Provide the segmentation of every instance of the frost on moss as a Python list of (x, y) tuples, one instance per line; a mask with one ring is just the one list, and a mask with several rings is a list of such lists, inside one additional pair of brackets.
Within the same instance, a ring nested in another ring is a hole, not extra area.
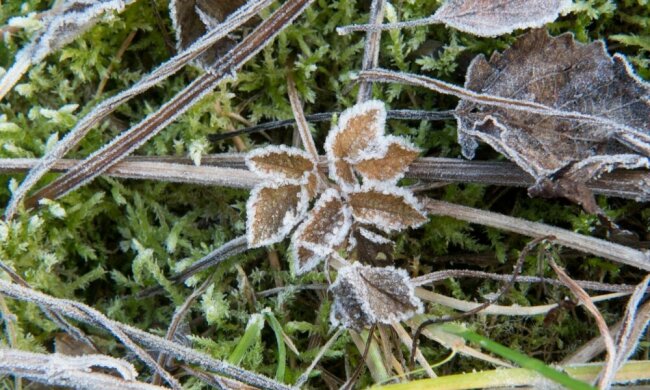
[[(247, 192), (220, 188), (103, 178), (39, 209), (24, 211), (11, 223), (0, 222), (0, 260), (8, 264), (38, 290), (88, 303), (115, 319), (164, 334), (174, 311), (191, 292), (185, 285), (171, 284), (169, 277), (231, 239), (244, 233)], [(354, 105), (357, 88), (352, 80), (361, 63), (363, 34), (338, 36), (335, 27), (368, 22), (367, 3), (351, 0), (315, 2), (300, 19), (244, 67), (235, 80), (223, 84), (139, 150), (138, 155), (171, 155), (204, 159), (205, 154), (237, 151), (237, 145), (229, 139), (210, 143), (211, 136), (260, 122), (293, 117), (286, 90), (286, 69), (291, 70), (307, 113), (332, 112)], [(102, 100), (123, 90), (173, 54), (174, 41), (166, 0), (133, 2), (121, 15), (99, 24), (31, 69), (0, 105), (0, 158), (37, 157)], [(301, 355), (289, 355), (285, 380), (292, 384), (319, 351), (318, 341), (329, 338), (331, 303), (316, 287), (326, 281), (324, 274), (314, 272), (294, 277), (284, 261), (276, 268), (274, 256), (287, 260), (290, 256), (286, 243), (237, 255), (214, 270), (201, 272), (186, 284), (197, 285), (212, 271), (218, 283), (202, 295), (179, 332), (179, 341), (219, 358), (228, 358), (244, 333), (250, 315), (270, 307)], [(454, 266), (493, 271), (515, 258), (523, 244), (522, 237), (436, 216), (419, 230), (399, 233), (394, 238), (396, 267), (409, 266), (409, 273), (421, 274)], [(384, 67), (437, 77), (461, 85), (471, 57), (507, 48), (516, 34), (494, 39), (477, 38), (439, 25), (383, 33), (379, 64)], [(646, 40), (650, 23), (650, 9), (639, 0), (578, 0), (567, 15), (547, 27), (553, 35), (571, 30), (581, 42), (602, 38), (628, 55), (642, 77), (650, 78)], [(585, 234), (604, 235), (596, 218), (565, 202), (530, 199), (519, 189), (470, 185), (450, 185), (429, 190), (437, 198), (557, 225)], [(540, 317), (526, 324), (506, 319), (477, 319), (494, 340), (509, 340), (525, 351), (540, 351), (549, 362), (596, 334), (584, 325), (584, 318), (567, 313), (562, 320), (545, 328)], [(69, 157), (84, 157), (161, 105), (201, 73), (192, 66), (119, 109), (95, 128)], [(460, 154), (453, 122), (420, 122), (388, 120), (387, 132), (408, 138), (428, 156), (457, 158)], [(20, 319), (16, 324), (17, 347), (34, 351), (52, 351), (52, 342), (59, 331), (35, 306), (7, 300), (8, 310)], [(395, 109), (447, 110), (455, 107), (457, 100), (403, 85), (377, 85), (373, 96)], [(598, 204), (610, 216), (645, 238), (650, 209), (646, 206), (603, 197)], [(276, 342), (265, 327), (242, 361), (244, 366), (272, 376), (277, 368)], [(596, 258), (586, 258), (571, 252), (561, 254), (575, 260), (575, 274), (583, 279), (623, 282), (628, 272)], [(458, 299), (473, 300), (497, 289), (497, 283), (486, 281), (448, 280), (435, 288)], [(434, 13), (440, 2), (407, 0), (387, 5), (386, 21), (423, 18)], [(327, 354), (322, 367), (343, 371), (345, 357), (353, 364), (361, 360), (349, 337), (341, 337)], [(13, 18), (47, 10), (51, 2), (29, 0), (0, 3), (0, 25)], [(544, 304), (563, 297), (560, 289), (549, 298), (533, 286), (519, 284), (504, 300), (522, 305)], [(30, 31), (17, 30), (4, 34), (0, 52), (0, 67), (7, 69), (19, 49), (30, 39)], [(268, 143), (291, 145), (291, 130), (281, 130), (241, 137), (241, 145), (252, 149)], [(104, 351), (120, 353), (120, 346), (102, 333), (89, 333)], [(488, 367), (466, 359), (448, 363), (450, 373)], [(23, 176), (2, 174), (0, 184), (0, 203), (7, 204), (11, 177), (20, 180)], [(137, 300), (131, 296), (146, 287), (163, 285), (165, 294)], [(331, 124), (314, 124), (316, 145), (323, 145)], [(448, 351), (428, 347), (423, 351), (428, 361), (441, 361)], [(530, 273), (547, 272), (533, 255), (524, 266)], [(120, 59), (114, 55), (133, 31), (135, 37)], [(497, 154), (484, 147), (476, 151), (482, 159), (498, 158)], [(444, 308), (432, 307), (426, 313), (437, 315), (449, 314)], [(320, 375), (308, 382), (315, 387), (326, 386)], [(604, 304), (605, 313), (615, 313), (620, 308)], [(10, 377), (1, 379), (3, 385), (12, 386)]]

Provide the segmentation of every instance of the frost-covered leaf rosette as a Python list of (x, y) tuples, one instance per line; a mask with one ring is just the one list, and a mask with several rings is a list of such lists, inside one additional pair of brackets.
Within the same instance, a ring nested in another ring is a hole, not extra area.
[[(367, 248), (374, 245), (382, 248), (393, 243), (383, 234), (420, 226), (427, 220), (417, 200), (410, 191), (396, 185), (420, 152), (414, 145), (401, 138), (384, 134), (386, 111), (381, 101), (367, 101), (343, 112), (336, 127), (331, 130), (325, 144), (329, 170), (329, 181), (318, 169), (318, 162), (315, 157), (299, 149), (283, 146), (269, 146), (249, 153), (246, 160), (249, 169), (265, 180), (254, 188), (247, 203), (247, 236), (249, 247), (261, 247), (282, 241), (292, 230), (291, 247), (294, 272), (299, 275), (313, 269), (325, 259), (344, 248), (350, 254), (357, 246)], [(422, 304), (414, 294), (414, 290), (405, 271), (389, 267), (384, 268), (365, 266), (356, 263), (339, 269), (338, 276), (331, 289), (335, 297), (331, 321), (356, 329), (376, 322), (387, 323), (405, 319), (422, 310)], [(309, 203), (314, 200), (314, 206), (309, 210)]]

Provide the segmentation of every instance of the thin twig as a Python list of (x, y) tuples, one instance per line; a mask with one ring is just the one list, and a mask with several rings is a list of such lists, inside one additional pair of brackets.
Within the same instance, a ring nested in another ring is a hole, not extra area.
[(373, 324), (368, 332), (368, 335), (365, 347), (363, 352), (361, 361), (350, 377), (348, 379), (340, 388), (342, 390), (350, 390), (355, 383), (358, 378), (361, 374), (365, 366), (364, 362), (366, 361), (371, 344), (373, 340), (374, 331), (376, 330), (377, 325)]
[(492, 212), (430, 199), (424, 199), (425, 210), (431, 215), (446, 216), (469, 222), (492, 227), (532, 237), (554, 236), (556, 243), (587, 253), (645, 270), (650, 270), (650, 254), (625, 246), (613, 243), (596, 238), (579, 234), (566, 230), (540, 223), (533, 222)]
[[(419, 121), (421, 120), (436, 121), (441, 121), (453, 119), (453, 111), (437, 111), (415, 110), (387, 110), (387, 117), (390, 119), (395, 119)], [(263, 123), (230, 132), (217, 134), (207, 135), (210, 141), (215, 142), (239, 135), (249, 134), (281, 128), (293, 126), (296, 120), (290, 119), (286, 120), (282, 120)], [(340, 112), (325, 112), (307, 115), (304, 117), (309, 123), (330, 122), (334, 114), (340, 114)]]
[(438, 23), (441, 23), (433, 16), (429, 17), (410, 21), (399, 22), (395, 23), (378, 24), (353, 25), (337, 27), (336, 31), (340, 35), (346, 35), (352, 32), (360, 32), (362, 31), (367, 33), (374, 32), (380, 32), (389, 30), (393, 30), (405, 28), (410, 28)]
[(119, 330), (152, 351), (163, 351), (176, 359), (199, 365), (220, 374), (226, 375), (251, 385), (272, 390), (289, 390), (289, 387), (258, 374), (250, 372), (225, 362), (214, 359), (200, 352), (133, 327), (107, 318), (97, 310), (78, 302), (53, 297), (34, 290), (5, 281), (0, 279), (0, 293), (18, 300), (31, 302), (40, 306), (44, 306), (61, 314), (79, 321), (103, 328), (114, 328)]
[(604, 365), (599, 385), (599, 389), (607, 389), (608, 381), (611, 381), (615, 372), (616, 352), (616, 348), (608, 327), (602, 315), (594, 303), (591, 297), (578, 284), (574, 282), (562, 268), (557, 265), (551, 255), (546, 255), (546, 260), (558, 276), (561, 281), (563, 281), (584, 306), (593, 316), (604, 342), (607, 352), (607, 357), (605, 367)]
[[(134, 380), (137, 373), (131, 364), (123, 360), (101, 355), (68, 356), (60, 354), (45, 354), (29, 352), (14, 349), (0, 348), (0, 375), (11, 375), (24, 378), (49, 386), (57, 386), (70, 387), (78, 389), (93, 389), (158, 390), (167, 389)], [(90, 371), (91, 367), (112, 369), (118, 372), (122, 378), (99, 372)]]

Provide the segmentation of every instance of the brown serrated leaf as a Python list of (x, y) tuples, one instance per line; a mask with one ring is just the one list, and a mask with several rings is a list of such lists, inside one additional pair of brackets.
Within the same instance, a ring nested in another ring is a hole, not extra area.
[(376, 323), (389, 324), (409, 319), (414, 315), (423, 312), (423, 306), (420, 300), (415, 296), (414, 287), (406, 271), (392, 267), (379, 268), (361, 265), (360, 263), (355, 263), (351, 266), (339, 269), (336, 281), (332, 285), (330, 289), (335, 297), (330, 316), (331, 322), (336, 326), (340, 324), (347, 328), (358, 330)]
[[(176, 34), (178, 52), (190, 46), (198, 39), (217, 24), (221, 22), (230, 14), (246, 2), (243, 0), (221, 0), (217, 1), (203, 0), (172, 0), (170, 6), (170, 14)], [(198, 64), (202, 67), (210, 66), (221, 55), (235, 43), (231, 38), (224, 38), (207, 51), (197, 59)]]
[(356, 220), (362, 223), (371, 224), (384, 231), (399, 231), (409, 227), (416, 227), (426, 222), (428, 217), (421, 211), (417, 199), (407, 190), (397, 187), (389, 185), (377, 185), (371, 186), (365, 186), (349, 193), (349, 203), (352, 209), (353, 215)]
[(343, 243), (350, 229), (352, 222), (351, 211), (345, 204), (339, 193), (333, 189), (329, 189), (323, 193), (310, 213), (306, 221), (299, 226), (292, 238), (292, 250), (295, 263), (295, 272), (299, 275), (313, 269), (319, 262), (330, 254), (333, 249)]
[(248, 153), (246, 157), (246, 164), (251, 171), (264, 178), (280, 181), (288, 180), (295, 183), (309, 181), (309, 173), (314, 171), (316, 167), (316, 163), (311, 159), (310, 155), (299, 149), (280, 145), (278, 146), (270, 146), (254, 150)]
[(281, 241), (304, 216), (308, 207), (308, 195), (306, 189), (299, 185), (290, 184), (286, 185), (270, 184), (265, 183), (254, 188), (247, 202), (247, 219), (246, 234), (249, 247), (253, 248), (269, 245)]
[(373, 155), (364, 156), (354, 163), (354, 168), (365, 180), (382, 181), (395, 181), (401, 178), (408, 169), (408, 166), (418, 157), (420, 150), (413, 145), (405, 141), (401, 138), (392, 136), (385, 137), (386, 144), (382, 151)]
[[(542, 104), (553, 109), (584, 114), (599, 120), (590, 121), (545, 115), (539, 113), (460, 101), (455, 114), (459, 124), (459, 139), (466, 157), (473, 158), (478, 139), (484, 141), (519, 165), (536, 179), (537, 184), (529, 189), (532, 194), (547, 196), (562, 196), (581, 204), (588, 212), (598, 212), (593, 196), (584, 183), (611, 169), (650, 167), (650, 86), (635, 76), (624, 58), (619, 55), (609, 56), (602, 41), (583, 44), (575, 42), (571, 33), (551, 38), (545, 30), (534, 30), (519, 38), (512, 47), (501, 54), (495, 53), (489, 61), (482, 56), (475, 58), (468, 71), (465, 88), (483, 94)], [(616, 122), (618, 127), (608, 125), (606, 121)]]
[(448, 0), (439, 8), (433, 16), (433, 20), (441, 22), (458, 30), (485, 37), (493, 37), (511, 32), (517, 29), (540, 27), (555, 20), (561, 12), (571, 5), (571, 0)]
[(329, 133), (325, 143), (325, 148), (329, 163), (330, 177), (341, 185), (354, 186), (357, 182), (348, 160), (357, 159), (378, 143), (384, 132), (386, 113), (384, 103), (376, 100), (371, 100), (352, 107), (341, 114), (338, 125)]

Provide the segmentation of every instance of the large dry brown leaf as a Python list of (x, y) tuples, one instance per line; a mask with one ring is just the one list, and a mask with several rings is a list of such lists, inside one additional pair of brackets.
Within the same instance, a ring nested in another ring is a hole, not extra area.
[(408, 191), (401, 188), (389, 185), (378, 186), (366, 186), (349, 193), (349, 203), (352, 209), (353, 215), (356, 220), (362, 223), (371, 224), (384, 231), (398, 231), (410, 227), (416, 227), (427, 221), (426, 215), (420, 210), (420, 206), (416, 198)]
[(329, 163), (330, 175), (338, 184), (345, 186), (354, 186), (357, 182), (348, 160), (357, 159), (365, 153), (374, 148), (383, 135), (386, 117), (386, 110), (383, 102), (372, 100), (354, 106), (342, 113), (337, 126), (329, 133), (325, 143), (325, 148)]
[(344, 202), (339, 193), (333, 189), (329, 189), (323, 193), (310, 213), (306, 221), (299, 226), (292, 238), (292, 250), (295, 263), (295, 272), (299, 275), (313, 269), (319, 262), (330, 254), (333, 249), (344, 242), (352, 223), (352, 217), (350, 209)]
[[(479, 138), (512, 160), (538, 180), (530, 190), (532, 194), (547, 196), (563, 196), (583, 205), (588, 212), (598, 211), (590, 191), (584, 183), (613, 168), (636, 168), (649, 166), (650, 144), (650, 86), (635, 76), (624, 58), (619, 55), (609, 56), (602, 41), (585, 44), (576, 43), (570, 33), (551, 38), (545, 30), (534, 30), (519, 38), (512, 47), (501, 54), (495, 53), (489, 61), (480, 55), (470, 64), (465, 87), (476, 92), (543, 104), (554, 109), (585, 114), (621, 125), (617, 130), (606, 124), (561, 118), (462, 101), (456, 109), (459, 139), (466, 157), (472, 158)], [(627, 132), (619, 128), (629, 128)]]
[(408, 166), (418, 157), (420, 150), (413, 145), (405, 141), (402, 138), (391, 136), (384, 137), (386, 143), (385, 147), (378, 153), (363, 157), (354, 163), (354, 168), (365, 180), (380, 181), (388, 181), (393, 182), (401, 178), (408, 169)]
[(330, 317), (331, 322), (335, 325), (341, 324), (347, 328), (358, 330), (370, 325), (377, 323), (389, 324), (408, 319), (414, 315), (423, 311), (422, 303), (415, 295), (413, 286), (408, 275), (405, 270), (391, 267), (379, 268), (361, 265), (359, 262), (339, 270), (336, 281), (330, 288), (334, 296), (334, 301)]
[(247, 154), (246, 159), (246, 163), (249, 169), (263, 178), (281, 181), (288, 180), (294, 182), (308, 182), (310, 174), (315, 171), (316, 164), (307, 153), (299, 149), (281, 145), (279, 146), (271, 146), (255, 150)]
[(307, 211), (309, 198), (306, 189), (299, 185), (291, 185), (263, 184), (253, 190), (247, 202), (247, 223), (246, 232), (249, 248), (258, 247), (272, 244), (281, 241), (304, 216)]
[(462, 31), (481, 36), (492, 37), (512, 32), (517, 29), (540, 27), (555, 20), (561, 12), (571, 4), (571, 0), (448, 0), (434, 14), (433, 19)]

